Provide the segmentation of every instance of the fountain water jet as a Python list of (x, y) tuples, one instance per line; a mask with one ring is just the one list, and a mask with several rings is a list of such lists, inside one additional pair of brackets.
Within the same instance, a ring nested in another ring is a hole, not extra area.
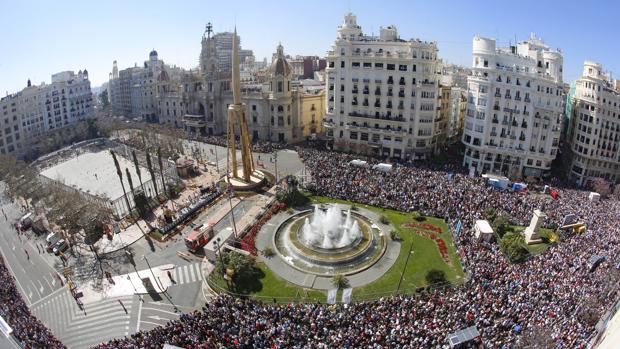
[(332, 206), (325, 211), (320, 210), (316, 205), (311, 220), (306, 218), (302, 228), (299, 240), (306, 245), (318, 247), (325, 249), (336, 249), (346, 247), (351, 245), (361, 237), (361, 233), (358, 222), (351, 218), (351, 211), (347, 209), (346, 217), (343, 222), (342, 212), (337, 206)]

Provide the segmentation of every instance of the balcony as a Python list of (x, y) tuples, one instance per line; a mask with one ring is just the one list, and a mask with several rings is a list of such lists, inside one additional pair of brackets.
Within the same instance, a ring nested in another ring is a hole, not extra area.
[(363, 94), (367, 94), (365, 95), (369, 94), (369, 89), (365, 88), (364, 90), (363, 88)]
[(351, 117), (358, 118), (362, 118), (376, 120), (381, 120), (397, 122), (404, 122), (408, 121), (403, 117), (402, 116), (380, 115), (371, 115), (354, 111), (348, 114)]
[(496, 137), (497, 136), (497, 132), (493, 132), (493, 131), (489, 134), (493, 137)]
[(390, 79), (389, 77), (387, 83), (389, 84), (393, 84), (393, 80), (390, 76)]
[(377, 96), (380, 96), (381, 94), (381, 92), (378, 88), (375, 92), (376, 97)]
[(530, 98), (529, 97), (525, 97), (524, 99), (524, 103), (525, 102), (529, 103), (530, 102)]
[(515, 101), (521, 101), (521, 97), (519, 96), (515, 96), (514, 100), (515, 98)]
[(493, 110), (499, 111), (500, 109), (499, 105), (494, 105), (493, 108)]
[(495, 97), (501, 98), (501, 94), (499, 93), (495, 93)]
[(492, 121), (492, 123), (497, 124), (499, 123), (499, 120), (497, 118), (493, 118)]
[(358, 93), (358, 89), (353, 89), (352, 92), (353, 94), (357, 94)]
[(191, 127), (202, 127), (206, 126), (206, 123), (204, 115), (189, 114), (185, 114), (183, 117), (184, 122), (186, 126)]
[(529, 111), (523, 111), (523, 115), (525, 116), (529, 116)]
[(404, 91), (400, 91), (398, 94), (398, 96), (402, 98), (405, 97), (405, 93)]

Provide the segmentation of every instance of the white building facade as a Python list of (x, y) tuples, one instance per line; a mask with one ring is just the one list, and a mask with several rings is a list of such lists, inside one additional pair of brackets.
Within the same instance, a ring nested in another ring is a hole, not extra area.
[(0, 109), (2, 126), (0, 136), (0, 153), (14, 155), (18, 157), (24, 156), (29, 150), (36, 150), (49, 132), (60, 130), (66, 130), (77, 122), (83, 121), (94, 115), (93, 100), (87, 70), (77, 72), (65, 71), (52, 75), (52, 80), (50, 84), (32, 85), (29, 79), (26, 87), (21, 91), (0, 99)]
[(489, 173), (502, 174), (515, 179), (526, 177), (541, 178), (549, 169), (558, 152), (564, 103), (562, 75), (563, 61), (561, 52), (552, 50), (538, 38), (533, 35), (527, 40), (506, 48), (496, 48), (495, 40), (476, 36), (473, 40), (473, 57), (472, 74), (468, 77), (467, 98), (467, 106), (462, 140), (466, 148), (463, 164), (479, 173)]
[(426, 158), (437, 146), (435, 136), (437, 132), (435, 121), (438, 116), (439, 83), (438, 79), (441, 67), (436, 43), (400, 39), (395, 26), (381, 27), (379, 37), (364, 35), (353, 14), (345, 15), (343, 24), (338, 28), (338, 36), (328, 54), (326, 73), (327, 109), (325, 118), (326, 136), (332, 143), (334, 149), (372, 155), (408, 159)]
[(569, 173), (569, 179), (581, 185), (586, 185), (588, 180), (595, 177), (603, 178), (613, 183), (620, 183), (620, 93), (609, 75), (604, 72), (601, 64), (589, 61), (585, 61), (582, 76), (575, 81), (575, 91), (571, 101), (573, 105), (567, 137), (571, 151), (571, 161)]

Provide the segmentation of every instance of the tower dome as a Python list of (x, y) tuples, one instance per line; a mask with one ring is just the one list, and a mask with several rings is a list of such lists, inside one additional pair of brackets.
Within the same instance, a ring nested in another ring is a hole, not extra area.
[(157, 60), (158, 54), (156, 50), (154, 49), (150, 52), (149, 57), (152, 60), (154, 60), (152, 59)]
[(283, 52), (283, 47), (280, 43), (277, 48), (277, 52), (276, 57), (273, 62), (271, 66), (271, 74), (274, 76), (282, 75), (285, 76), (289, 76), (291, 72), (291, 68), (290, 65), (286, 59)]

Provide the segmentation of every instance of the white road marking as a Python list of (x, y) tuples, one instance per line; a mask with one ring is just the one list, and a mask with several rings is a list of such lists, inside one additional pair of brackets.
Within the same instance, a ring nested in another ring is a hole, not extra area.
[(42, 293), (44, 289), (44, 287), (40, 279), (38, 281), (40, 285), (39, 291), (42, 295)]
[(150, 310), (157, 311), (174, 315), (176, 316), (180, 314), (177, 313), (168, 311), (161, 309), (146, 307), (142, 308), (145, 310)]
[(137, 319), (138, 319), (136, 328), (136, 332), (139, 332), (140, 328), (140, 320), (142, 309), (143, 302), (141, 301), (139, 301), (138, 310), (138, 315)]
[(166, 318), (164, 318), (157, 315), (153, 316), (148, 316), (148, 318), (158, 321), (162, 320), (166, 320), (166, 321), (170, 319)]

